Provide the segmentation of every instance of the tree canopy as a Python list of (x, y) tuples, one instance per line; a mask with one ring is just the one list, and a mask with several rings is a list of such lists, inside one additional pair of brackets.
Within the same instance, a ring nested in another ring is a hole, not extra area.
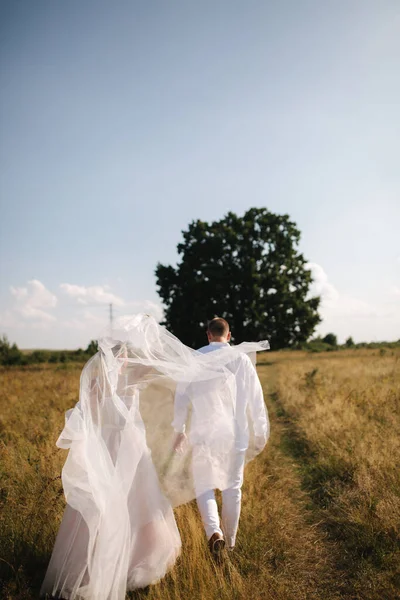
[(322, 337), (322, 342), (323, 342), (332, 346), (336, 346), (338, 345), (337, 336), (333, 333), (328, 333), (323, 339)]
[(312, 276), (305, 259), (297, 248), (300, 238), (300, 231), (287, 215), (275, 214), (264, 208), (251, 208), (241, 218), (230, 211), (222, 220), (209, 223), (197, 220), (190, 223), (187, 230), (182, 232), (183, 240), (177, 247), (181, 260), (176, 267), (158, 264), (155, 270), (159, 294), (165, 306), (165, 326), (186, 344), (192, 347), (198, 347), (207, 343), (204, 332), (208, 320), (216, 316), (224, 317), (229, 322), (235, 342), (268, 339), (274, 349), (291, 346), (306, 341), (312, 334), (320, 319), (318, 313), (319, 297), (309, 297)]

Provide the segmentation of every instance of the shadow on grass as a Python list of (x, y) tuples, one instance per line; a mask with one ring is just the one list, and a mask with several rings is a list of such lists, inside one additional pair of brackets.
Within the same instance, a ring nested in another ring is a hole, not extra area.
[(257, 367), (266, 366), (274, 366), (275, 364), (275, 362), (266, 360), (259, 359), (261, 360), (257, 360)]
[(14, 551), (13, 565), (0, 557), (0, 598), (13, 598), (13, 600), (21, 600), (39, 598), (39, 593), (50, 557), (48, 554), (40, 552), (39, 550), (21, 541), (18, 548)]

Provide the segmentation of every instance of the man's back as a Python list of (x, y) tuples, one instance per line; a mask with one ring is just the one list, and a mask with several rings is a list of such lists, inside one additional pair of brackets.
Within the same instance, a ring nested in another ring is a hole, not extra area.
[[(255, 369), (251, 361), (247, 355), (241, 352), (237, 351), (226, 342), (211, 342), (198, 350), (201, 354), (206, 354), (217, 351), (224, 352), (224, 359), (220, 361), (230, 371), (234, 374), (236, 383), (235, 414), (235, 445), (237, 450), (247, 450), (249, 442), (249, 423), (248, 412), (253, 425), (255, 435), (260, 438), (267, 438), (269, 431), (269, 425), (266, 413), (262, 389)], [(232, 361), (226, 362), (226, 357), (225, 352), (232, 352)], [(218, 352), (216, 355), (216, 362), (218, 359)]]

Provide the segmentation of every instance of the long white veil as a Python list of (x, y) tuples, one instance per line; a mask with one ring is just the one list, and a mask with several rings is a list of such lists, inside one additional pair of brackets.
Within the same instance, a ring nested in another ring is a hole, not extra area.
[[(197, 461), (202, 480), (196, 482), (196, 489), (224, 489), (230, 485), (235, 441), (234, 420), (237, 378), (233, 366), (239, 352), (253, 353), (269, 348), (268, 342), (250, 343), (218, 351), (218, 363), (212, 354), (201, 354), (185, 346), (150, 316), (141, 314), (122, 318), (99, 338), (99, 351), (83, 368), (80, 384), (80, 401), (67, 413), (65, 426), (57, 442), (58, 447), (70, 450), (61, 475), (67, 506), (41, 592), (59, 598), (89, 598), (99, 600), (123, 600), (126, 590), (145, 586), (160, 579), (174, 563), (180, 551), (180, 540), (172, 508), (194, 499), (193, 462)], [(191, 399), (187, 419), (190, 443), (185, 454), (174, 453), (173, 446), (176, 434), (173, 429), (175, 398), (178, 390), (181, 397), (187, 392)], [(255, 451), (250, 430), (248, 457), (252, 458), (261, 448)]]

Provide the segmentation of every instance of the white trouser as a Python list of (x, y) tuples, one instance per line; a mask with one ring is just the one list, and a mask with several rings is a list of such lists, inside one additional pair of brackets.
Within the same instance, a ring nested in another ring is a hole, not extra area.
[(203, 493), (197, 497), (197, 502), (208, 540), (216, 532), (224, 535), (228, 547), (234, 547), (238, 528), (241, 506), (241, 489), (243, 482), (243, 476), (245, 457), (245, 451), (238, 451), (235, 455), (233, 484), (228, 488), (222, 491), (222, 530), (220, 524), (220, 520), (214, 490), (210, 490)]

